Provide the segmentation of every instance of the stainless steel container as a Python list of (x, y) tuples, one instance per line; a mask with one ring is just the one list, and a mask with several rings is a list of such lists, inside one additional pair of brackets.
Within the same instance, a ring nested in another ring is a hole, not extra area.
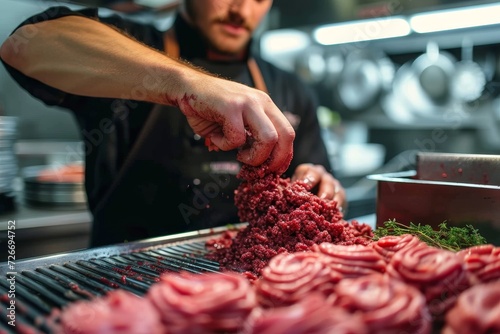
[(414, 223), (427, 224), (436, 227), (441, 223), (445, 222), (450, 226), (463, 226), (467, 224), (473, 225), (491, 244), (500, 245), (500, 172), (500, 156), (490, 155), (435, 153), (427, 153), (423, 152), (417, 155), (417, 169), (412, 171), (372, 175), (367, 178), (377, 181), (377, 202), (376, 206), (377, 226), (382, 225), (385, 221), (393, 219), (404, 224)]

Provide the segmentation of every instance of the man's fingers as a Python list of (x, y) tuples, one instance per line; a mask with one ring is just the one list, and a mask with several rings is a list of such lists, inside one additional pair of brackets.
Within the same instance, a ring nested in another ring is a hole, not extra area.
[(216, 146), (223, 151), (227, 151), (231, 150), (236, 149), (244, 145), (247, 139), (246, 132), (245, 134), (243, 120), (240, 118), (234, 118), (222, 125), (223, 128), (218, 130), (211, 133), (207, 136), (210, 140), (212, 144)]
[(276, 129), (278, 136), (276, 143), (271, 154), (269, 168), (271, 170), (280, 173), (284, 173), (288, 168), (293, 156), (293, 142), (295, 138), (295, 131), (290, 123), (279, 109), (274, 104), (270, 104), (267, 114)]
[(273, 149), (273, 145), (269, 143), (261, 142), (257, 141), (253, 141), (248, 147), (243, 148), (238, 152), (237, 159), (242, 162), (249, 165), (254, 166), (258, 166), (264, 163), (268, 158), (271, 154)]
[(293, 141), (295, 137), (295, 132), (289, 122), (281, 112), (267, 96), (268, 101), (264, 104), (264, 108), (268, 108), (268, 111), (258, 107), (257, 108), (243, 113), (244, 121), (248, 128), (252, 136), (249, 147), (241, 150), (238, 155), (238, 160), (254, 166), (260, 165), (269, 159), (269, 170), (283, 173), (288, 167), (291, 161), (293, 154)]

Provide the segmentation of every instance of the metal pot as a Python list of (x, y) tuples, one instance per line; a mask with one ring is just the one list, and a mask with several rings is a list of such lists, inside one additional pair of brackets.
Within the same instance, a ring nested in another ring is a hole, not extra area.
[(381, 52), (364, 50), (349, 53), (346, 57), (344, 66), (334, 90), (334, 95), (341, 108), (350, 111), (358, 112), (363, 111), (376, 104), (379, 98), (385, 90), (389, 88), (394, 76), (394, 66), (391, 60)]
[(412, 69), (422, 90), (429, 99), (435, 104), (441, 106), (448, 104), (452, 96), (451, 89), (451, 84), (453, 80), (455, 69), (455, 65), (456, 61), (452, 55), (444, 52), (440, 52), (438, 45), (432, 41), (427, 44), (427, 49), (425, 53), (415, 59), (412, 65)]
[(406, 123), (418, 122), (425, 119), (442, 119), (442, 112), (453, 105), (456, 109), (459, 107), (452, 92), (452, 84), (456, 67), (456, 60), (452, 55), (446, 52), (440, 52), (437, 43), (430, 41), (427, 46), (426, 52), (415, 59), (402, 65), (396, 72), (392, 87), (392, 91), (382, 103), (384, 110), (388, 115), (392, 119), (399, 122)]
[(298, 56), (295, 61), (295, 71), (306, 83), (311, 84), (316, 84), (320, 82), (324, 79), (326, 72), (326, 63), (323, 52), (322, 48), (318, 46), (312, 46)]
[(479, 98), (482, 94), (486, 84), (486, 75), (478, 63), (473, 60), (473, 43), (468, 39), (464, 39), (462, 45), (462, 60), (456, 64), (456, 71), (455, 71), (452, 83), (452, 93), (457, 100), (464, 102), (471, 102)]

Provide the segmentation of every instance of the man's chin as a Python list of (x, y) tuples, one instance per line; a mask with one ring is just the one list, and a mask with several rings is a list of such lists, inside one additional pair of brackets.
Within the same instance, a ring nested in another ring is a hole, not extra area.
[(223, 57), (232, 58), (242, 58), (246, 53), (247, 48), (245, 43), (242, 47), (240, 44), (236, 45), (231, 45), (226, 44), (222, 45), (214, 46), (213, 51)]

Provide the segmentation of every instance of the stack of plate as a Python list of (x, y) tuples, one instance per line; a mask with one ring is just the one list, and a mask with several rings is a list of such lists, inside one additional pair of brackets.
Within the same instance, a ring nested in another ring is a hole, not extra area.
[(14, 145), (17, 135), (17, 117), (7, 116), (0, 116), (0, 213), (10, 211), (14, 209), (14, 199), (13, 184), (18, 172), (17, 158), (14, 151)]

